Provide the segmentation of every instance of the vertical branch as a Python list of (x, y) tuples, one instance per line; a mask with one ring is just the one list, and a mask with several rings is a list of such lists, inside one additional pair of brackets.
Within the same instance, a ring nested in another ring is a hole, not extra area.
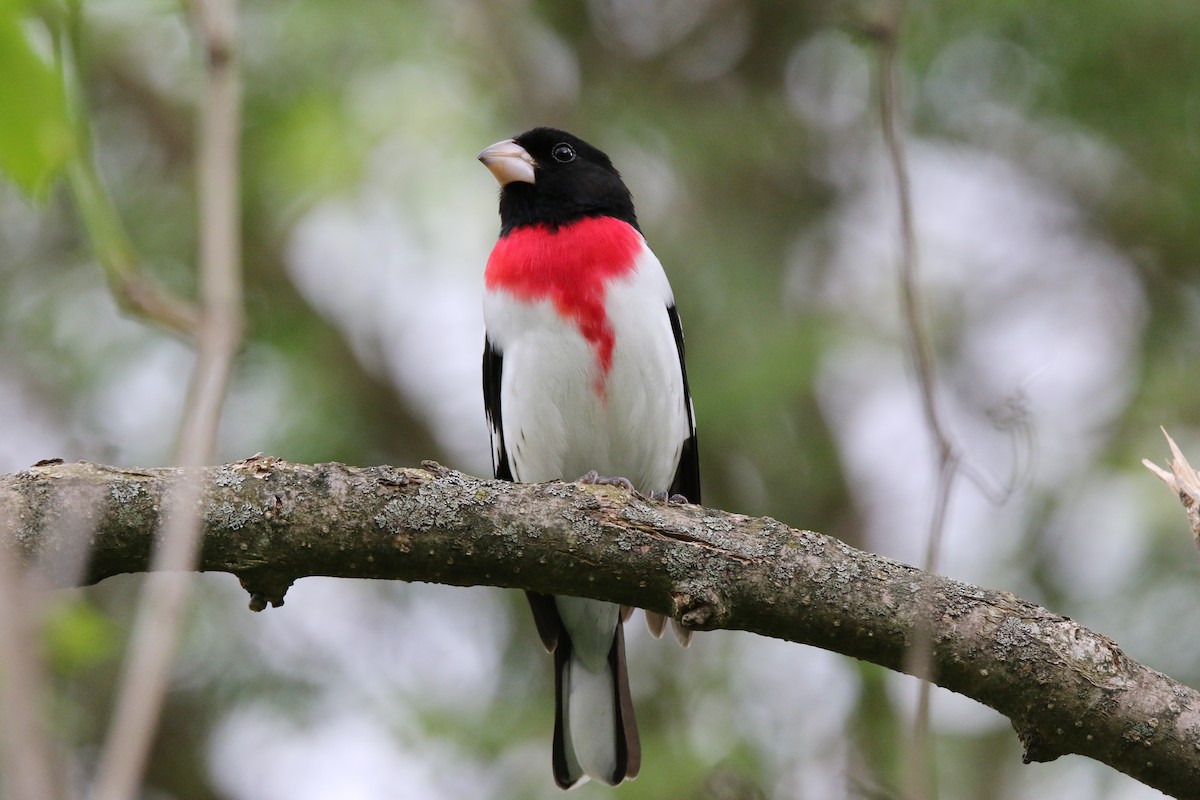
[[(53, 714), (55, 707), (44, 644), (49, 589), (60, 585), (75, 585), (83, 575), (90, 548), (89, 541), (95, 524), (89, 517), (104, 499), (94, 488), (86, 490), (71, 503), (56, 510), (54, 526), (62, 534), (64, 546), (41, 551), (36, 557), (23, 561), (21, 550), (0, 545), (0, 797), (16, 800), (59, 800), (70, 795), (66, 773), (68, 753), (57, 735)], [(0, 500), (0, 540), (19, 541), (15, 531), (24, 521)], [(56, 582), (65, 579), (69, 584)]]
[[(200, 139), (198, 170), (199, 214), (199, 268), (201, 309), (196, 356), (178, 442), (177, 460), (183, 467), (197, 467), (212, 460), (220, 417), (243, 324), (240, 256), (239, 137), (241, 118), (241, 80), (236, 61), (236, 0), (194, 0), (192, 8), (205, 56), (208, 77)], [(201, 521), (198, 510), (202, 487), (197, 479), (185, 477), (174, 488), (164, 515), (162, 538), (142, 591), (128, 655), (123, 667), (118, 698), (93, 794), (96, 800), (127, 800), (136, 794), (156, 727), (181, 634), (182, 622), (189, 598), (200, 539)]]
[[(918, 260), (911, 187), (902, 123), (903, 118), (898, 75), (898, 52), (905, 9), (905, 0), (892, 0), (888, 18), (879, 29), (878, 85), (882, 133), (894, 179), (899, 220), (900, 247), (898, 286), (902, 317), (907, 336), (909, 353), (915, 371), (924, 421), (933, 441), (937, 467), (937, 482), (934, 506), (931, 516), (923, 568), (930, 572), (936, 571), (947, 513), (960, 463), (959, 453), (943, 422), (937, 398), (936, 366), (922, 308), (917, 276)], [(924, 678), (920, 684), (912, 738), (907, 740), (910, 766), (906, 795), (914, 800), (934, 796), (929, 769), (929, 724), (932, 659), (930, 631), (920, 629), (915, 632), (909, 654), (909, 667), (912, 674)]]
[(46, 697), (43, 679), (45, 674), (40, 642), (40, 613), (34, 587), (29, 586), (29, 577), (19, 569), (12, 551), (0, 545), (0, 718), (4, 719), (0, 732), (0, 796), (25, 800), (54, 800), (61, 795), (56, 786), (51, 761), (51, 742), (44, 716)]
[[(881, 51), (879, 61), (879, 98), (883, 136), (895, 182), (901, 248), (898, 273), (899, 295), (910, 355), (915, 369), (924, 419), (933, 440), (939, 465), (952, 464), (958, 460), (956, 449), (942, 421), (936, 395), (936, 368), (922, 310), (917, 278), (918, 260), (911, 187), (904, 136), (901, 126), (903, 114), (898, 83), (897, 55), (905, 5), (904, 0), (893, 0), (892, 17), (881, 31)], [(927, 558), (936, 555), (935, 540), (931, 537)]]

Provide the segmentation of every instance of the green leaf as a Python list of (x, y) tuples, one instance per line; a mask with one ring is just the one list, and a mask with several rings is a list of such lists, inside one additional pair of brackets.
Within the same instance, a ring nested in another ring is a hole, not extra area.
[(0, 169), (27, 194), (35, 198), (43, 197), (54, 179), (74, 152), (75, 143), (68, 113), (65, 92), (60, 74), (36, 52), (24, 27), (23, 14), (25, 4), (15, 0), (0, 0)]
[(69, 675), (114, 657), (118, 650), (118, 636), (114, 624), (85, 600), (63, 602), (52, 607), (46, 617), (45, 638), (47, 652), (50, 662), (59, 673)]

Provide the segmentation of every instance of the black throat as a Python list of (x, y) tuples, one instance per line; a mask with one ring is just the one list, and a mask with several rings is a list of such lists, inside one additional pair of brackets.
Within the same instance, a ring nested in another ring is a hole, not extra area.
[(545, 181), (536, 185), (522, 182), (511, 182), (502, 189), (500, 199), (501, 237), (520, 227), (537, 225), (544, 226), (553, 231), (560, 227), (588, 217), (611, 217), (625, 221), (640, 232), (631, 196), (619, 179), (615, 184), (585, 187), (593, 191), (580, 191), (578, 187), (557, 186), (555, 181)]

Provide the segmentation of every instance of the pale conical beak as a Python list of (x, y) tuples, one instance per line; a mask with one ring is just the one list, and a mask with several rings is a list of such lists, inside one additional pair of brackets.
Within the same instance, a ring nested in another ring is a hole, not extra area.
[(525, 149), (512, 140), (508, 139), (495, 143), (481, 152), (478, 158), (492, 173), (501, 187), (513, 182), (535, 183), (535, 161)]

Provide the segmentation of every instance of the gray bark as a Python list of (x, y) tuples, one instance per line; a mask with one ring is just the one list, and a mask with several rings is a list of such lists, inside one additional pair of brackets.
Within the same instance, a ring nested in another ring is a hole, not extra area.
[[(978, 588), (862, 551), (822, 534), (790, 528), (772, 519), (746, 517), (701, 507), (653, 502), (614, 487), (555, 483), (524, 485), (481, 480), (427, 462), (424, 469), (296, 464), (260, 457), (201, 470), (204, 543), (199, 569), (235, 573), (250, 593), (253, 609), (280, 603), (293, 580), (314, 575), (501, 586), (603, 599), (665, 613), (698, 630), (737, 629), (823, 648), (904, 672), (928, 663), (932, 682), (986, 704), (1010, 718), (1030, 763), (1073, 753), (1091, 757), (1177, 798), (1200, 797), (1200, 693), (1132, 660), (1109, 638), (1007, 592)], [(22, 562), (54, 586), (91, 584), (113, 574), (146, 571), (171, 487), (182, 473), (173, 469), (128, 470), (89, 464), (48, 463), (0, 478), (0, 545), (14, 549)], [(930, 648), (929, 659), (910, 657), (913, 645)]]

